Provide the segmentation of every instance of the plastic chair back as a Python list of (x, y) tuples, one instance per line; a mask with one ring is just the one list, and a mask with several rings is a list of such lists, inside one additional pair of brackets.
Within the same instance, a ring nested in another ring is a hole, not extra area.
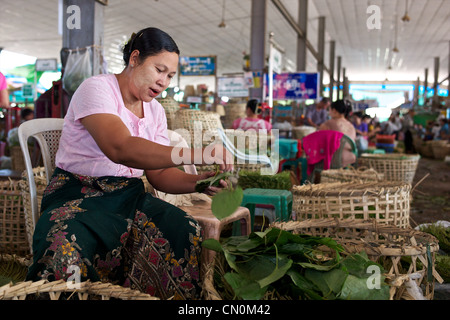
[(29, 184), (31, 203), (33, 225), (35, 225), (39, 217), (39, 211), (36, 192), (36, 187), (28, 144), (28, 139), (31, 137), (37, 140), (40, 148), (45, 169), (47, 184), (49, 182), (55, 168), (55, 158), (58, 148), (64, 121), (64, 119), (50, 118), (43, 118), (39, 119), (33, 119), (25, 122), (20, 125), (18, 130), (19, 142), (23, 153), (27, 177)]

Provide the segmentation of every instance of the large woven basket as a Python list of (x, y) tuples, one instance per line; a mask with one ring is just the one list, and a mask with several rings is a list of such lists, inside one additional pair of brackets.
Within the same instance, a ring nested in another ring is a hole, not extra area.
[(29, 254), (29, 241), (27, 236), (24, 209), (22, 197), (19, 187), (19, 182), (14, 180), (10, 180), (8, 181), (0, 181), (0, 253), (4, 253), (24, 256)]
[(413, 182), (420, 158), (420, 155), (394, 154), (362, 154), (358, 159), (358, 167), (372, 168), (377, 172), (384, 175), (384, 177), (390, 181), (396, 181), (408, 183), (413, 183)]
[(223, 126), (227, 129), (231, 129), (234, 121), (237, 119), (246, 117), (246, 103), (240, 103), (237, 101), (231, 101), (224, 107), (225, 111), (224, 123)]
[[(86, 281), (77, 284), (62, 280), (50, 282), (45, 280), (33, 282), (31, 281), (26, 281), (15, 283), (10, 283), (0, 287), (0, 300), (110, 300), (110, 298), (124, 300), (160, 300), (148, 294), (128, 288), (108, 283)], [(31, 260), (20, 257), (8, 255), (0, 255), (0, 262), (4, 261), (17, 263), (25, 268), (31, 264)]]
[(178, 102), (174, 99), (170, 97), (166, 97), (168, 98), (164, 98), (158, 99), (158, 102), (160, 102), (164, 109), (166, 114), (167, 122), (168, 129), (173, 130), (174, 128), (174, 124), (176, 116), (176, 111), (180, 110), (180, 106)]
[(444, 160), (447, 155), (450, 155), (450, 144), (448, 141), (444, 140), (434, 140), (436, 141), (431, 141), (431, 147), (434, 158), (440, 160)]
[[(184, 134), (180, 133), (192, 147), (201, 147), (210, 144), (218, 134), (217, 133), (217, 128), (223, 128), (220, 120), (220, 116), (218, 113), (193, 109), (181, 109), (176, 112), (173, 126), (174, 130), (182, 129), (186, 130), (190, 137), (188, 137)], [(196, 134), (197, 130), (201, 136), (197, 137)]]
[(410, 227), (410, 197), (411, 185), (397, 182), (392, 182), (385, 181), (381, 182), (372, 182), (362, 183), (358, 182), (309, 184), (300, 186), (294, 186), (292, 190), (293, 196), (293, 210), (295, 213), (298, 221), (329, 218), (360, 220), (374, 219), (380, 224), (394, 225), (401, 228), (406, 228)]
[[(31, 205), (30, 188), (29, 182), (25, 170), (22, 175), (22, 178), (19, 182), (19, 186), (20, 190), (23, 200), (23, 206), (25, 219), (26, 233), (29, 244), (29, 249), (30, 251), (33, 240), (34, 225), (33, 221)], [(44, 167), (37, 167), (32, 169), (33, 170), (36, 187), (37, 199), (39, 209), (42, 200), (43, 194), (47, 185), (45, 169)]]
[(435, 254), (439, 249), (438, 242), (436, 238), (429, 234), (409, 228), (404, 229), (393, 226), (381, 225), (374, 219), (365, 221), (356, 220), (322, 219), (318, 220), (294, 221), (277, 223), (272, 226), (298, 234), (305, 234), (322, 237), (329, 237), (334, 239), (343, 246), (345, 252), (350, 254), (366, 252), (370, 259), (381, 264), (386, 271), (385, 275), (388, 283), (391, 287), (389, 296), (393, 300), (413, 300), (418, 299), (410, 288), (421, 287), (423, 293), (422, 298), (432, 300), (434, 293), (434, 281), (444, 282), (435, 269)]
[(25, 170), (25, 161), (23, 155), (22, 150), (20, 146), (12, 146), (8, 149), (10, 150), (11, 162), (11, 169), (17, 171), (21, 171)]
[(299, 126), (293, 128), (292, 132), (294, 139), (301, 139), (306, 136), (317, 131), (318, 130), (314, 127), (308, 126)]
[(354, 170), (352, 166), (350, 169), (345, 169), (343, 168), (339, 169), (335, 169), (325, 170), (321, 172), (321, 183), (344, 182), (376, 182), (384, 180), (384, 174), (377, 173), (374, 169), (370, 169), (360, 168)]

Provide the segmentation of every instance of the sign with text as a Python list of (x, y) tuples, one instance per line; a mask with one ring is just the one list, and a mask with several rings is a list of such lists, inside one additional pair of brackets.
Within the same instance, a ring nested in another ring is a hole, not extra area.
[(248, 91), (249, 85), (248, 80), (244, 77), (222, 77), (217, 79), (218, 83), (218, 97), (248, 97), (249, 95), (249, 89)]
[[(283, 73), (281, 74), (274, 74), (273, 87), (273, 100), (297, 100), (318, 99), (320, 88), (319, 73)], [(268, 95), (268, 77), (267, 74), (265, 83), (266, 89), (266, 95)]]
[(206, 56), (204, 57), (180, 57), (180, 76), (216, 76), (216, 56)]

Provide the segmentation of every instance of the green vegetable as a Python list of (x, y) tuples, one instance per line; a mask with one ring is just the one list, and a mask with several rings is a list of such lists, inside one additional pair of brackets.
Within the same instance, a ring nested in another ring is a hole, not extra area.
[[(246, 299), (259, 300), (269, 295), (289, 299), (389, 299), (389, 287), (384, 283), (383, 268), (369, 259), (365, 253), (349, 255), (342, 259), (343, 248), (334, 240), (329, 238), (314, 237), (307, 235), (297, 235), (275, 228), (269, 228), (262, 232), (254, 232), (248, 236), (230, 237), (225, 239), (221, 242), (213, 239), (208, 239), (203, 242), (204, 247), (218, 252), (218, 259), (223, 259), (223, 264), (215, 270), (222, 273), (215, 275), (216, 283), (215, 288), (227, 288), (224, 299)], [(368, 267), (373, 265), (380, 269), (380, 289), (370, 289), (368, 285), (372, 273), (368, 272)], [(323, 258), (325, 256), (324, 245), (328, 252), (334, 252), (334, 257)]]
[(216, 175), (206, 179), (197, 181), (195, 188), (195, 191), (201, 193), (205, 191), (208, 187), (213, 186), (219, 186), (220, 180), (224, 180), (228, 178), (228, 177), (232, 175), (230, 172), (226, 172), (222, 173), (216, 173)]
[(223, 190), (215, 195), (213, 196), (212, 200), (211, 209), (213, 213), (219, 220), (223, 219), (227, 217), (237, 210), (242, 202), (243, 198), (243, 190), (239, 186), (234, 189), (232, 188)]

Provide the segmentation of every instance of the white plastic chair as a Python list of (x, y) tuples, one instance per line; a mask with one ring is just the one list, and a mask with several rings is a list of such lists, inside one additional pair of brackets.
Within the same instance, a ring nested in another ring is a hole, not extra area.
[(30, 154), (28, 146), (28, 140), (31, 136), (36, 139), (40, 148), (45, 169), (46, 179), (48, 184), (55, 168), (55, 158), (58, 148), (64, 121), (63, 119), (51, 118), (43, 118), (41, 119), (34, 119), (24, 122), (19, 126), (18, 133), (20, 145), (23, 153), (30, 193), (33, 229), (39, 217), (39, 211), (36, 186)]

